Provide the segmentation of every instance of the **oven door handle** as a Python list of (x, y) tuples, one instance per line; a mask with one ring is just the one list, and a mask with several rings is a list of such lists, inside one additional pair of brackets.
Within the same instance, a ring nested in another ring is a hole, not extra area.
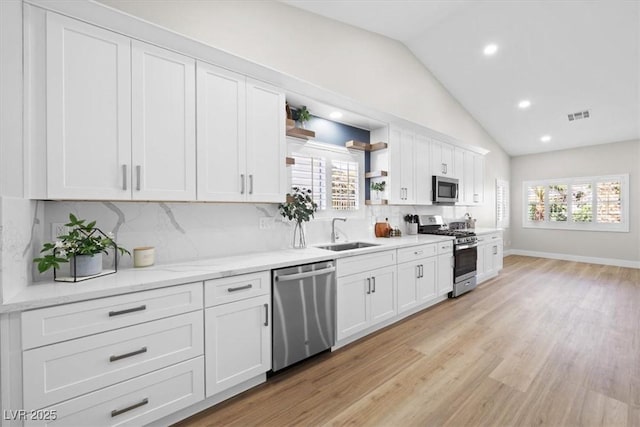
[(464, 245), (459, 245), (455, 246), (455, 251), (456, 251), (473, 248), (477, 247), (479, 245), (476, 243), (472, 244)]

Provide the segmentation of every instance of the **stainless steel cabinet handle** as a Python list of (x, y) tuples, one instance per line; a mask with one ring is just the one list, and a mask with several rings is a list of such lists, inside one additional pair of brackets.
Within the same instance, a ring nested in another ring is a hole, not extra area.
[(253, 194), (253, 175), (251, 174), (249, 174), (249, 194)]
[(419, 264), (420, 270), (420, 276), (419, 276), (420, 278), (424, 277), (424, 272), (422, 263), (420, 266)]
[(416, 278), (420, 278), (420, 265), (416, 265)]
[(441, 169), (443, 174), (446, 174), (446, 165), (445, 163), (441, 163), (442, 168)]
[(300, 273), (291, 274), (289, 275), (275, 276), (274, 281), (288, 281), (297, 280), (309, 277), (317, 276), (331, 273), (336, 271), (336, 267), (329, 265), (328, 267), (318, 270), (311, 271)]
[(375, 277), (372, 277), (372, 281), (373, 285), (372, 293), (375, 293), (376, 289), (376, 284)]
[(264, 304), (265, 310), (265, 321), (264, 326), (268, 326), (269, 324), (269, 308), (268, 303), (266, 303)]
[(423, 250), (419, 250), (414, 252), (415, 255), (419, 255), (423, 253)]
[(493, 254), (496, 255), (497, 255), (497, 246), (494, 246), (493, 249)]
[(124, 164), (122, 166), (122, 178), (123, 182), (122, 184), (122, 188), (125, 192), (127, 189), (127, 166), (128, 165)]
[(245, 175), (243, 174), (240, 175), (241, 179), (241, 194), (244, 194), (245, 192)]
[(228, 288), (227, 290), (228, 292), (232, 292), (249, 289), (252, 288), (252, 284), (248, 284), (248, 285), (241, 286), (233, 288)]
[(146, 309), (146, 305), (142, 305), (140, 306), (126, 309), (117, 311), (110, 311), (108, 314), (109, 317), (113, 317), (116, 316), (144, 310)]
[(371, 294), (371, 279), (369, 278), (367, 278), (368, 287), (367, 292), (367, 294)]
[(149, 402), (148, 398), (146, 398), (141, 401), (128, 407), (122, 409), (116, 410), (112, 410), (111, 413), (111, 417), (115, 417), (122, 414), (137, 408), (145, 405), (149, 403)]
[(492, 239), (496, 239), (499, 237), (496, 236), (492, 236)]
[(136, 173), (137, 179), (136, 190), (139, 191), (141, 190), (141, 167), (142, 166), (138, 165), (136, 167)]
[(143, 348), (125, 354), (119, 355), (114, 355), (110, 356), (109, 361), (112, 362), (123, 359), (127, 358), (147, 352), (147, 347), (143, 347)]

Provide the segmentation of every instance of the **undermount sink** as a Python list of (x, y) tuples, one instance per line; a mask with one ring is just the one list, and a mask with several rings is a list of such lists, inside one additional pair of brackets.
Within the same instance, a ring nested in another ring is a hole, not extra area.
[(342, 251), (356, 249), (366, 248), (375, 246), (379, 246), (379, 244), (370, 243), (364, 242), (349, 242), (347, 243), (333, 244), (327, 245), (317, 246), (318, 248), (323, 249), (334, 251)]

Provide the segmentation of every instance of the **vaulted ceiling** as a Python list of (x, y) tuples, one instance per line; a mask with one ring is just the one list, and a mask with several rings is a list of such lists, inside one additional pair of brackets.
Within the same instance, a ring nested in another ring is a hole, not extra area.
[[(517, 155), (613, 142), (640, 138), (640, 2), (633, 0), (587, 1), (467, 1), (357, 0), (328, 1), (316, 0), (283, 0), (287, 4), (401, 41), (412, 51), (448, 90), (485, 128), (510, 155)], [(568, 114), (587, 111), (589, 117), (569, 120)], [(484, 48), (492, 43), (498, 48), (493, 55), (485, 55)], [(519, 103), (525, 100), (531, 102), (527, 108), (519, 108)]]

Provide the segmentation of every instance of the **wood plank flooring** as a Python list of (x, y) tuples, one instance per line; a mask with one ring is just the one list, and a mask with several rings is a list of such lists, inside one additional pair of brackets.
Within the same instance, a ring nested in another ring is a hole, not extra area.
[(194, 427), (226, 425), (241, 426), (336, 425), (411, 426), (502, 426), (521, 425), (574, 426), (640, 426), (640, 270), (519, 256), (506, 257), (504, 269), (499, 276), (459, 299), (446, 301), (336, 352), (327, 353), (273, 377), (266, 383), (184, 421), (179, 425)]

